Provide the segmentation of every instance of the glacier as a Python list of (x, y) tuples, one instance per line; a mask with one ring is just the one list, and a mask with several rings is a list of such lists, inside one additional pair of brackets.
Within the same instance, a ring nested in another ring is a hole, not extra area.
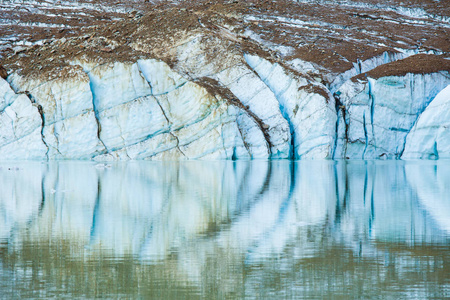
[[(105, 14), (110, 14), (114, 22), (96, 23), (82, 31), (76, 23), (66, 26), (78, 34), (66, 34), (64, 30), (51, 37), (37, 41), (19, 40), (9, 50), (1, 48), (0, 109), (0, 160), (93, 160), (100, 161), (129, 160), (344, 159), (433, 159), (450, 157), (447, 117), (450, 79), (450, 62), (446, 41), (448, 28), (435, 29), (446, 22), (430, 7), (424, 6), (427, 16), (380, 5), (347, 5), (324, 2), (340, 10), (324, 15), (319, 15), (322, 4), (315, 5), (304, 2), (282, 1), (270, 4), (250, 2), (246, 3), (184, 3), (181, 7), (164, 2), (154, 7), (154, 3), (139, 5), (137, 11), (114, 11), (105, 6)], [(35, 2), (34, 14), (41, 16), (47, 8)], [(102, 6), (92, 4), (84, 7), (89, 10), (103, 10)], [(367, 23), (367, 28), (356, 27), (359, 22)], [(385, 34), (387, 23), (393, 31)], [(5, 11), (15, 10), (12, 3)]]

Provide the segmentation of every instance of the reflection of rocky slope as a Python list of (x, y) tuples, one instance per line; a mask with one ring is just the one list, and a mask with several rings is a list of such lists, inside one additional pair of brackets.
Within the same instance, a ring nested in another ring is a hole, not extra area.
[[(434, 2), (402, 3), (392, 0), (382, 5), (363, 0), (337, 4), (332, 1), (311, 2), (276, 1), (249, 1), (202, 1), (173, 3), (149, 1), (133, 5), (129, 1), (77, 2), (87, 11), (81, 15), (68, 8), (69, 2), (57, 2), (53, 9), (64, 13), (61, 17), (44, 19), (45, 14), (52, 15), (47, 6), (37, 3), (21, 4), (11, 1), (1, 7), (5, 18), (0, 30), (19, 36), (22, 43), (6, 38), (2, 53), (7, 83), (1, 79), (0, 108), (4, 125), (0, 130), (2, 159), (136, 159), (343, 158), (400, 158), (404, 152), (406, 140), (415, 157), (429, 157), (430, 149), (421, 149), (409, 134), (415, 123), (440, 91), (450, 84), (449, 36), (450, 24), (448, 8)], [(17, 10), (28, 11), (20, 16), (16, 27), (9, 27)], [(450, 155), (449, 148), (437, 146), (438, 158)], [(29, 119), (32, 124), (26, 128), (20, 120)], [(12, 149), (28, 149), (27, 155)], [(96, 17), (101, 12), (103, 21)]]
[[(78, 268), (91, 268), (93, 260), (103, 257), (123, 258), (140, 267), (135, 276), (126, 276), (129, 287), (134, 287), (138, 277), (142, 285), (155, 281), (185, 281), (198, 288), (206, 288), (220, 281), (219, 292), (228, 295), (260, 288), (262, 284), (270, 293), (283, 289), (282, 283), (273, 283), (273, 276), (293, 276), (292, 280), (297, 281), (299, 272), (312, 281), (302, 283), (308, 293), (323, 292), (328, 295), (341, 286), (341, 280), (354, 280), (355, 284), (364, 270), (365, 280), (371, 280), (371, 285), (383, 287), (389, 282), (394, 285), (397, 280), (415, 287), (414, 291), (424, 296), (434, 291), (433, 283), (422, 277), (424, 268), (446, 280), (450, 274), (445, 270), (448, 254), (448, 188), (445, 183), (448, 166), (428, 163), (399, 165), (380, 163), (367, 164), (359, 163), (341, 164), (309, 162), (294, 163), (279, 161), (275, 162), (211, 163), (132, 163), (110, 166), (72, 163), (1, 166), (0, 175), (3, 188), (0, 197), (0, 261), (6, 270), (9, 263), (28, 264), (26, 254), (14, 261), (16, 251), (26, 251), (30, 246), (41, 258), (59, 253), (67, 257), (67, 265), (59, 270), (50, 258), (47, 265), (33, 264), (35, 274), (40, 274), (39, 268), (45, 267), (47, 272), (68, 272), (70, 278), (78, 278)], [(321, 291), (324, 282), (328, 282), (329, 291)], [(141, 280), (151, 273), (154, 280)], [(345, 296), (348, 291), (338, 290), (334, 292)], [(420, 271), (417, 275), (411, 270), (411, 266)], [(430, 259), (435, 267), (429, 269)], [(267, 282), (255, 278), (267, 278)], [(379, 263), (389, 267), (380, 268)]]

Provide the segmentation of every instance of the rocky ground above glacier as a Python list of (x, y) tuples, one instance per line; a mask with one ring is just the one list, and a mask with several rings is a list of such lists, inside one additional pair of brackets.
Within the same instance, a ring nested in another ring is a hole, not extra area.
[(0, 159), (86, 159), (105, 160), (128, 159), (261, 159), (273, 158), (424, 159), (450, 158), (450, 134), (447, 116), (450, 112), (450, 7), (447, 1), (385, 1), (381, 4), (371, 0), (339, 1), (191, 1), (74, 1), (34, 1), (2, 0), (0, 4), (0, 59)]

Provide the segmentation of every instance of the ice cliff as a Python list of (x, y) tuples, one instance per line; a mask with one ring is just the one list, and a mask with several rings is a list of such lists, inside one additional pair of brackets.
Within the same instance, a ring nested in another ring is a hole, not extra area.
[[(151, 158), (155, 159), (214, 158), (249, 157), (251, 153), (256, 156), (267, 155), (267, 148), (264, 138), (260, 135), (261, 145), (265, 151), (261, 153), (253, 145), (245, 146), (240, 130), (247, 132), (247, 127), (255, 126), (247, 113), (237, 106), (228, 103), (219, 96), (212, 95), (204, 88), (194, 82), (186, 80), (170, 70), (165, 63), (153, 60), (142, 60), (132, 64), (116, 63), (112, 65), (101, 66), (85, 64), (84, 69), (78, 65), (68, 70), (67, 76), (43, 82), (27, 79), (20, 76), (11, 76), (11, 84), (21, 95), (14, 94), (3, 80), (7, 93), (4, 97), (7, 105), (10, 98), (18, 97), (13, 103), (18, 102), (16, 110), (28, 103), (29, 108), (22, 113), (24, 118), (26, 113), (33, 117), (34, 131), (22, 129), (21, 123), (14, 124), (14, 119), (8, 121), (15, 125), (8, 134), (23, 144), (22, 140), (32, 140), (28, 146), (38, 150), (32, 158), (45, 159), (140, 159)], [(7, 145), (2, 148), (5, 159), (21, 159), (22, 154), (10, 151)], [(5, 110), (5, 118), (11, 118), (10, 110)], [(257, 137), (251, 136), (254, 141), (258, 143)], [(42, 110), (42, 120), (38, 111)]]
[[(338, 134), (338, 142), (335, 155), (339, 158), (361, 158), (366, 159), (411, 157), (407, 153), (413, 151), (424, 154), (425, 148), (417, 138), (412, 137), (417, 129), (411, 129), (430, 104), (433, 108), (435, 101), (442, 102), (439, 98), (449, 97), (445, 93), (434, 99), (440, 91), (450, 85), (449, 71), (425, 74), (418, 74), (408, 73), (402, 76), (396, 75), (371, 78), (371, 73), (364, 74), (366, 79), (356, 78), (348, 81), (338, 89), (335, 95), (340, 99)], [(422, 135), (431, 136), (437, 135), (430, 129), (427, 133), (422, 130)], [(409, 140), (407, 152), (403, 157), (407, 138)], [(437, 114), (431, 118), (443, 119)]]
[[(368, 37), (352, 32), (355, 42), (341, 41), (332, 44), (317, 36), (317, 27), (329, 27), (330, 23), (314, 20), (317, 8), (304, 3), (283, 2), (271, 6), (263, 3), (238, 4), (234, 3), (201, 4), (187, 4), (182, 8), (169, 6), (142, 13), (134, 12), (124, 20), (90, 28), (78, 36), (49, 40), (28, 48), (17, 48), (6, 56), (0, 80), (0, 158), (4, 160), (36, 159), (41, 160), (81, 159), (108, 160), (146, 159), (153, 160), (216, 159), (294, 159), (341, 158), (358, 159), (439, 158), (450, 157), (450, 145), (446, 117), (449, 102), (450, 64), (447, 47), (422, 41), (417, 49), (400, 41), (390, 44), (386, 41), (368, 43)], [(431, 32), (440, 19), (423, 20), (418, 16), (408, 16), (410, 24), (417, 22)], [(327, 37), (343, 34), (347, 27), (336, 21)], [(390, 12), (386, 22), (405, 19), (404, 15)], [(411, 27), (398, 27), (397, 38), (408, 33)], [(356, 18), (373, 20), (357, 11)], [(374, 22), (372, 30), (382, 30)], [(299, 33), (306, 34), (299, 44)]]

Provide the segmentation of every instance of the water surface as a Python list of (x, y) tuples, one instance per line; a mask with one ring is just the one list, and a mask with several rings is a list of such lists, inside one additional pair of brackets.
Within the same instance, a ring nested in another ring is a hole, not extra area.
[(0, 298), (62, 298), (124, 297), (158, 299), (246, 299), (396, 298), (450, 298), (450, 162), (409, 162), (397, 161), (375, 162), (316, 161), (312, 162), (268, 161), (228, 162), (130, 162), (105, 165), (88, 162), (21, 163), (0, 163)]

